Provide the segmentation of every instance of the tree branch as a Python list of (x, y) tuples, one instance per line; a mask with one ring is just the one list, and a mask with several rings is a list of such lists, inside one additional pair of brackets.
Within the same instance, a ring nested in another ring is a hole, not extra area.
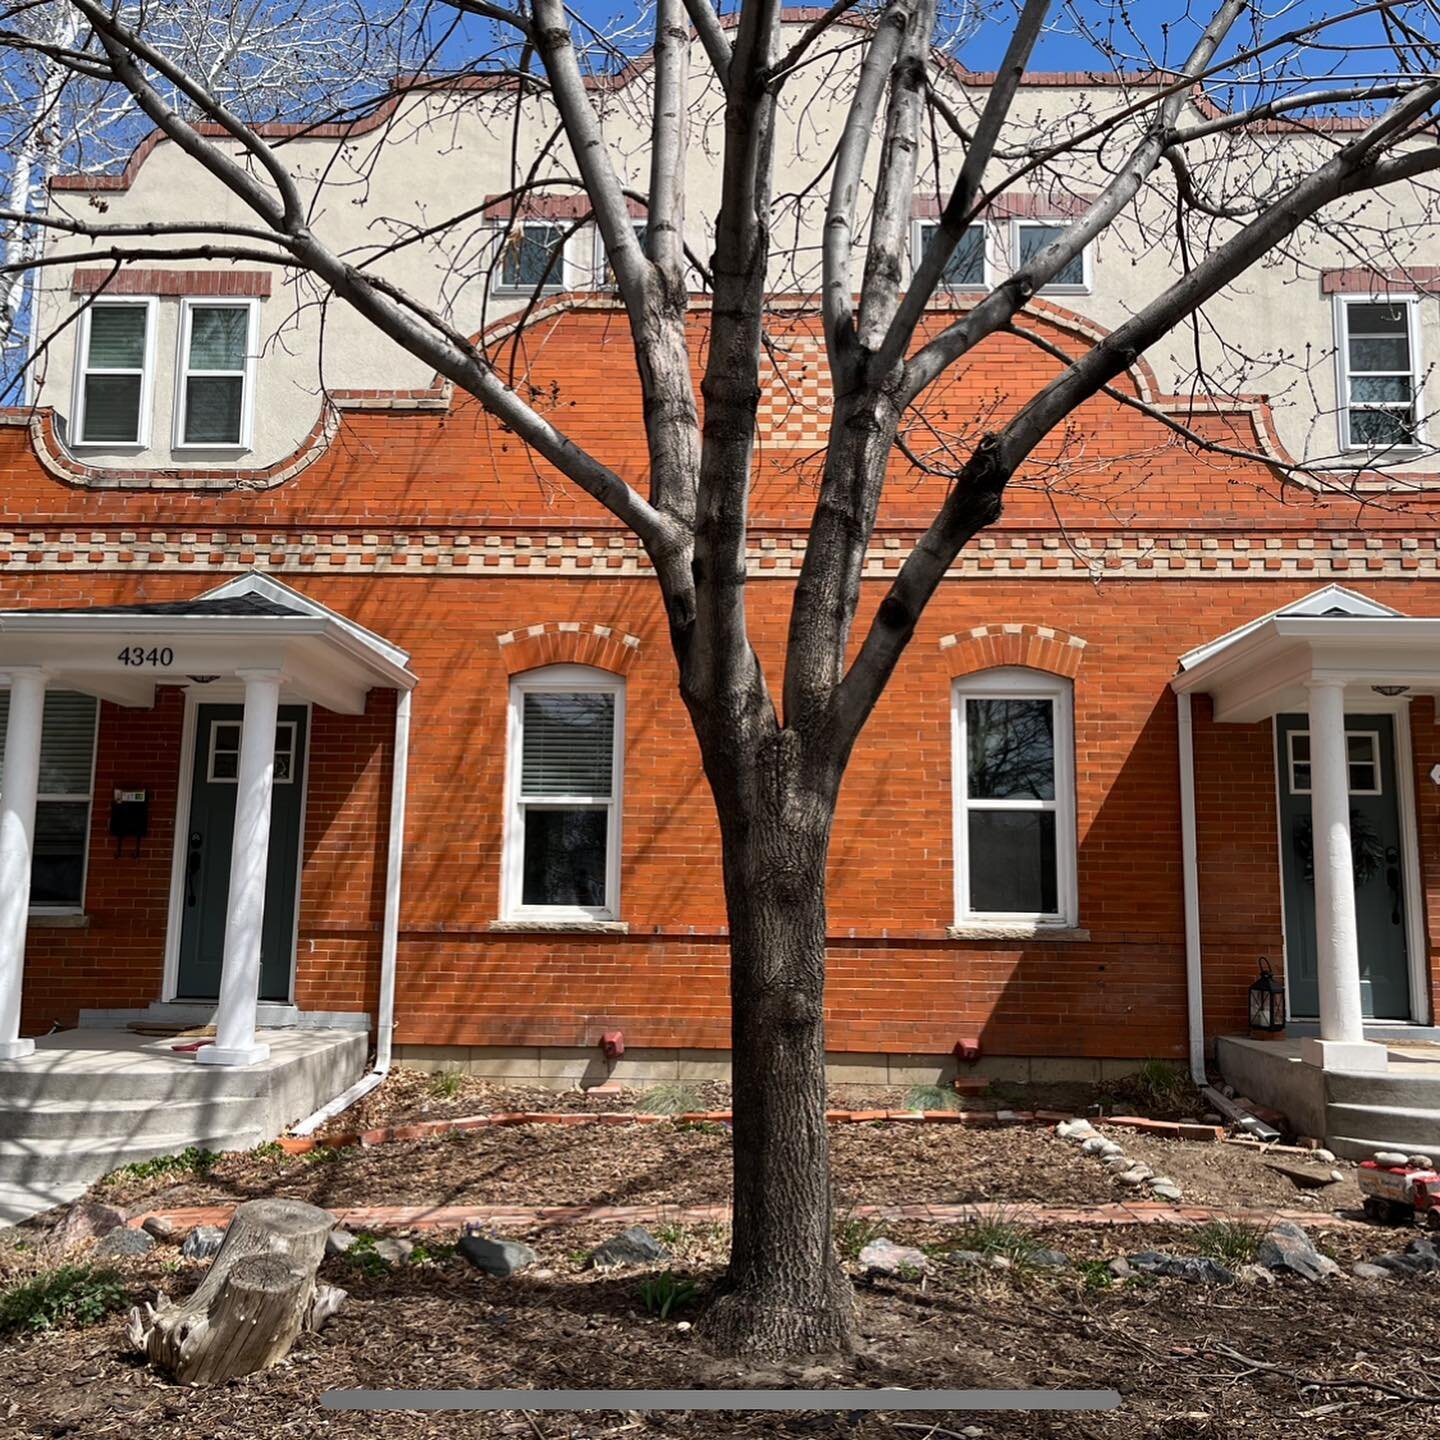
[(710, 61), (722, 89), (728, 88), (731, 59), (731, 47), (717, 14), (709, 0), (684, 0), (684, 8)]

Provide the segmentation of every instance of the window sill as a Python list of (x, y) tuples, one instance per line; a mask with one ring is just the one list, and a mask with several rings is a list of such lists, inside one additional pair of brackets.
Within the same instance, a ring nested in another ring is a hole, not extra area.
[(490, 933), (550, 933), (611, 934), (624, 935), (630, 933), (628, 922), (609, 920), (541, 919), (492, 920), (486, 928)]
[(67, 442), (68, 448), (74, 451), (111, 451), (132, 454), (142, 453), (149, 448), (148, 441), (134, 440), (130, 441), (72, 440)]
[(1053, 942), (1080, 943), (1091, 941), (1090, 930), (1062, 924), (1048, 924), (1021, 921), (1013, 922), (990, 922), (976, 921), (951, 926), (946, 930), (950, 939), (1015, 940), (1041, 940)]
[(220, 453), (236, 457), (251, 453), (252, 446), (244, 442), (216, 442), (210, 443), (194, 442), (172, 444), (172, 453)]
[(90, 915), (83, 913), (31, 912), (28, 916), (28, 929), (87, 929), (90, 924)]

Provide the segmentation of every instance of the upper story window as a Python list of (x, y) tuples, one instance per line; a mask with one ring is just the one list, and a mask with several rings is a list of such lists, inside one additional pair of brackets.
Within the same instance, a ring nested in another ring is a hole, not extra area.
[(176, 448), (217, 447), (248, 448), (251, 438), (252, 397), (255, 359), (253, 337), (255, 306), (249, 301), (224, 303), (185, 301), (181, 325), (181, 362), (177, 390), (175, 441)]
[(524, 292), (560, 290), (565, 287), (565, 226), (548, 221), (516, 221), (505, 237), (497, 279), (498, 288)]
[[(599, 288), (612, 289), (616, 287), (616, 278), (598, 225), (594, 227), (595, 261), (594, 270)], [(641, 250), (645, 251), (647, 242), (648, 222), (643, 219), (632, 221), (632, 229)]]
[(1416, 404), (1420, 393), (1417, 297), (1394, 299), (1339, 299), (1337, 303), (1337, 353), (1339, 360), (1341, 443), (1349, 451), (1415, 447), (1423, 437)]
[(508, 792), (502, 897), (504, 919), (614, 920), (619, 914), (619, 861), (624, 719), (624, 682), (613, 674), (580, 666), (556, 665), (524, 674), (511, 681), (509, 724)]
[(955, 682), (953, 699), (956, 889), (957, 922), (1012, 922), (1073, 926), (1077, 921), (1072, 688), (1067, 679), (1012, 666), (964, 677)]
[[(947, 262), (941, 282), (947, 288), (983, 288), (987, 285), (986, 234), (985, 225), (977, 223), (968, 227)], [(920, 259), (939, 227), (936, 221), (917, 222), (914, 262), (917, 267)]]
[[(1026, 264), (1043, 249), (1060, 238), (1069, 227), (1065, 221), (1020, 219), (1013, 222), (1014, 232), (1013, 257), (1017, 268)], [(1091, 288), (1089, 265), (1089, 248), (1085, 247), (1062, 267), (1050, 281), (1040, 289), (1040, 293), (1075, 293), (1087, 291)]]
[(154, 339), (154, 300), (146, 298), (95, 301), (82, 312), (79, 351), (80, 359), (75, 408), (74, 444), (144, 447), (148, 442)]
[[(46, 693), (43, 713), (39, 780), (32, 855), (30, 908), (42, 912), (74, 912), (82, 909), (93, 781), (98, 709), (95, 698), (63, 690)], [(9, 711), (9, 691), (0, 687), (0, 753), (3, 749)]]

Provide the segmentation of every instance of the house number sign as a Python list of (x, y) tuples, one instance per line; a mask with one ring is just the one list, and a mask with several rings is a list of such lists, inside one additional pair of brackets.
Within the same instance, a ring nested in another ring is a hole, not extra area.
[(127, 646), (119, 652), (117, 658), (121, 664), (133, 668), (162, 668), (174, 665), (174, 651), (169, 647), (159, 647)]

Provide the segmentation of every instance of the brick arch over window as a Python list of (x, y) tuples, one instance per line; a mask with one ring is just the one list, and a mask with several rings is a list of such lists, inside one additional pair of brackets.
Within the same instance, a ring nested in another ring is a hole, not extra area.
[(943, 636), (939, 643), (953, 678), (997, 667), (1022, 666), (1070, 678), (1078, 673), (1086, 645), (1084, 639), (1057, 628), (1030, 624), (993, 624), (975, 627), (966, 633)]
[(554, 664), (571, 664), (589, 666), (623, 676), (628, 672), (638, 652), (640, 638), (608, 626), (574, 621), (549, 621), (499, 634), (497, 638), (507, 673), (511, 675)]

